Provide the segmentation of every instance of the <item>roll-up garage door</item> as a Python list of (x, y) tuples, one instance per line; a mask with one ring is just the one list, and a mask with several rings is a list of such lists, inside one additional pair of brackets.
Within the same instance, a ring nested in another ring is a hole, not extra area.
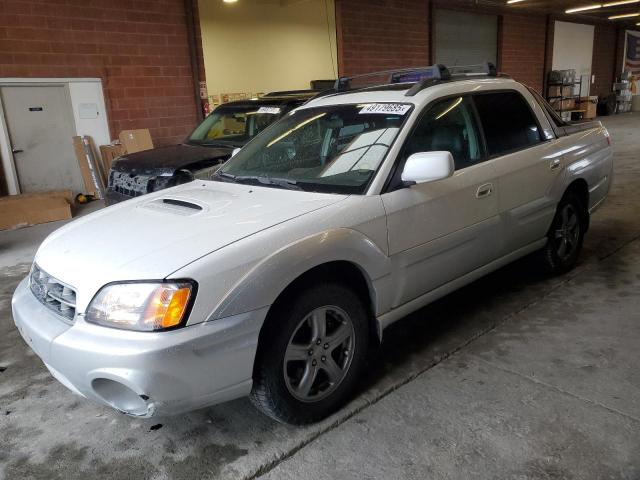
[(497, 63), (497, 54), (498, 17), (494, 15), (473, 14), (447, 10), (437, 9), (435, 13), (435, 27), (434, 50), (436, 63), (444, 64), (448, 66), (459, 65), (473, 65), (485, 62)]

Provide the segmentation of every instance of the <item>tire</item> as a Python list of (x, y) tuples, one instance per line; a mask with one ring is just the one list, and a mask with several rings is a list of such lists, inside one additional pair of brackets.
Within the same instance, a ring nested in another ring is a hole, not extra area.
[(573, 192), (567, 192), (559, 203), (551, 226), (547, 234), (548, 242), (541, 251), (541, 259), (546, 272), (553, 275), (566, 273), (575, 267), (579, 257), (588, 223), (588, 212), (579, 197)]
[(253, 385), (250, 399), (259, 410), (279, 422), (298, 425), (311, 423), (321, 420), (337, 410), (349, 399), (360, 377), (367, 357), (369, 338), (368, 310), (360, 297), (349, 287), (337, 282), (320, 282), (305, 285), (278, 301), (270, 313), (260, 336), (254, 371)]

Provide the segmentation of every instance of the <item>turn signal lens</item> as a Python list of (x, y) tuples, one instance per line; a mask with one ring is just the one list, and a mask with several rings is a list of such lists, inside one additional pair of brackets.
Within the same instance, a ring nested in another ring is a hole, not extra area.
[(144, 323), (154, 327), (153, 330), (170, 328), (180, 324), (189, 301), (191, 288), (185, 287), (176, 290), (162, 286), (157, 288), (148, 306), (144, 316)]
[(195, 282), (187, 281), (179, 282), (138, 282), (107, 285), (101, 289), (91, 302), (85, 316), (85, 321), (111, 327), (130, 330), (145, 331), (157, 331), (176, 327), (184, 323), (188, 309), (195, 291)]

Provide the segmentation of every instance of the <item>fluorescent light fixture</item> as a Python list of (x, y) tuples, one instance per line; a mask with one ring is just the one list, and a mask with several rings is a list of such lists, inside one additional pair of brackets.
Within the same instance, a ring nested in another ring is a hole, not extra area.
[(235, 3), (239, 0), (223, 0), (224, 3)]
[(604, 8), (607, 8), (624, 5), (640, 3), (640, 0), (620, 0), (616, 1), (608, 2), (604, 3), (587, 5), (580, 7), (573, 8), (565, 10), (567, 14), (593, 10)]
[(512, 4), (519, 3), (523, 1), (526, 1), (524, 0), (508, 0), (507, 3), (508, 4)]
[(609, 16), (608, 19), (611, 20), (621, 19), (635, 17), (640, 16), (640, 13), (630, 13), (626, 14), (623, 14), (619, 15)]
[(573, 13), (574, 13), (591, 10), (599, 9), (603, 7), (603, 5), (601, 4), (593, 4), (595, 5), (590, 5), (568, 9), (564, 12), (568, 14)]
[(618, 0), (620, 1), (607, 2), (602, 5), (604, 8), (617, 6), (630, 4), (639, 3), (640, 3), (640, 0)]

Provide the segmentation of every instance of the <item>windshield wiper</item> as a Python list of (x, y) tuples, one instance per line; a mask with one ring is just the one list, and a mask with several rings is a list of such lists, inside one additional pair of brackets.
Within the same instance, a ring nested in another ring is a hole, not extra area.
[(206, 141), (204, 141), (199, 144), (205, 146), (217, 147), (230, 148), (236, 147), (238, 142), (227, 142), (229, 143), (218, 141), (210, 141), (212, 142)]
[(302, 188), (297, 185), (297, 181), (289, 179), (264, 176), (240, 175), (234, 175), (219, 171), (218, 170), (217, 175), (225, 179), (228, 179), (234, 182), (244, 184), (269, 185), (292, 190), (302, 190)]

